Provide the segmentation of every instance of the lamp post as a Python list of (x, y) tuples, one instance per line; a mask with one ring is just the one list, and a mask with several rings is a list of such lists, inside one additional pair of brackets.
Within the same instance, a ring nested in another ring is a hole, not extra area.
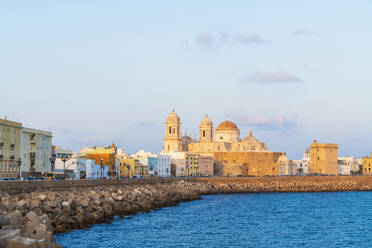
[(100, 161), (101, 177), (102, 180), (103, 178), (103, 158), (101, 158)]
[(66, 171), (65, 164), (68, 159), (68, 158), (67, 154), (63, 154), (61, 159), (62, 159), (64, 165), (63, 170), (63, 176), (65, 180), (66, 178)]
[(56, 155), (54, 154), (53, 153), (50, 159), (49, 159), (51, 163), (51, 171), (54, 171)]
[(130, 179), (130, 165), (128, 164), (125, 166), (127, 167), (128, 175), (128, 179)]
[(20, 158), (20, 156), (17, 162), (18, 166), (18, 174), (19, 172), (18, 178), (21, 178), (21, 166), (22, 162)]

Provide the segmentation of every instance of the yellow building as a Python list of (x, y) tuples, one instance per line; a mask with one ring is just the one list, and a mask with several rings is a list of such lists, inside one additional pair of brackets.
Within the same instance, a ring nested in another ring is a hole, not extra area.
[(116, 147), (113, 143), (111, 146), (103, 147), (95, 147), (91, 149), (85, 150), (82, 156), (87, 159), (92, 159), (94, 160), (96, 164), (100, 165), (102, 160), (102, 164), (109, 167), (108, 172), (108, 176), (111, 177), (116, 177), (117, 172), (116, 167), (116, 151), (117, 151)]
[(198, 176), (200, 175), (200, 171), (199, 164), (200, 155), (195, 153), (186, 153), (185, 156), (185, 176)]
[(135, 174), (135, 169), (137, 164), (139, 163), (137, 159), (129, 158), (127, 159), (120, 159), (120, 177), (129, 178), (133, 178), (133, 177)]
[(308, 169), (308, 173), (325, 174), (334, 175), (338, 175), (338, 148), (337, 144), (322, 143), (318, 143), (317, 143), (316, 139), (310, 146), (310, 160)]
[(362, 174), (365, 175), (372, 175), (372, 154), (371, 152), (370, 157), (366, 157), (362, 158)]
[(19, 171), (20, 161), (22, 160), (21, 155), (21, 137), (22, 123), (7, 120), (6, 116), (4, 119), (0, 119), (0, 178), (17, 178), (19, 175)]

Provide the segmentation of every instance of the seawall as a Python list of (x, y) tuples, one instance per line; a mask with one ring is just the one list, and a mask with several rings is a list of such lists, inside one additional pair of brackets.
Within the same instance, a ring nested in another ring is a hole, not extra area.
[(143, 180), (93, 180), (45, 182), (41, 181), (31, 182), (0, 182), (0, 247), (58, 247), (53, 237), (53, 233), (66, 232), (76, 229), (87, 228), (93, 224), (108, 222), (116, 215), (121, 216), (131, 215), (141, 212), (146, 212), (166, 206), (174, 206), (181, 202), (201, 199), (201, 195), (212, 194), (239, 193), (284, 192), (323, 192), (346, 191), (372, 191), (372, 177), (357, 176), (331, 177), (281, 177), (215, 178), (172, 179), (158, 180), (153, 179)]

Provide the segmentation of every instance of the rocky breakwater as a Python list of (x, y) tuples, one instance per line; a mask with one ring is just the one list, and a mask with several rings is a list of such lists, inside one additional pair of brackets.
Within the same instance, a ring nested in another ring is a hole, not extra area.
[(327, 176), (322, 176), (318, 177), (280, 177), (234, 178), (220, 178), (198, 179), (197, 181), (204, 184), (200, 193), (203, 194), (220, 194), (243, 193), (263, 193), (286, 192), (334, 192), (357, 191), (372, 191), (372, 177), (352, 176), (347, 177)]
[(59, 247), (52, 234), (54, 233), (67, 232), (74, 229), (78, 229), (87, 228), (93, 224), (105, 222), (110, 222), (115, 215), (122, 216), (131, 215), (141, 212), (146, 212), (166, 206), (173, 206), (179, 204), (180, 202), (200, 199), (200, 193), (207, 184), (180, 181), (168, 183), (155, 183), (144, 185), (118, 185), (94, 187), (82, 187), (58, 189), (45, 191), (41, 190), (16, 194), (10, 194), (6, 192), (1, 192), (0, 213), (0, 248), (5, 247)]

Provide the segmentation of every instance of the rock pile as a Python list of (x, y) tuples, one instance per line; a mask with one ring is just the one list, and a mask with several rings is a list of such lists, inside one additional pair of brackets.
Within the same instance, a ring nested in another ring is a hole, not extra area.
[(173, 206), (178, 204), (183, 201), (188, 201), (201, 199), (199, 193), (200, 185), (193, 183), (180, 181), (178, 182), (165, 184), (159, 183), (146, 185), (116, 186), (111, 186), (88, 188), (73, 188), (67, 191), (58, 190), (45, 192), (41, 191), (12, 195), (2, 192), (0, 206), (0, 221), (1, 225), (0, 236), (0, 248), (5, 247), (58, 247), (52, 234), (54, 233), (67, 232), (73, 229), (78, 229), (87, 228), (93, 224), (105, 222), (110, 222), (114, 216), (132, 215), (141, 212), (146, 212), (166, 206)]

